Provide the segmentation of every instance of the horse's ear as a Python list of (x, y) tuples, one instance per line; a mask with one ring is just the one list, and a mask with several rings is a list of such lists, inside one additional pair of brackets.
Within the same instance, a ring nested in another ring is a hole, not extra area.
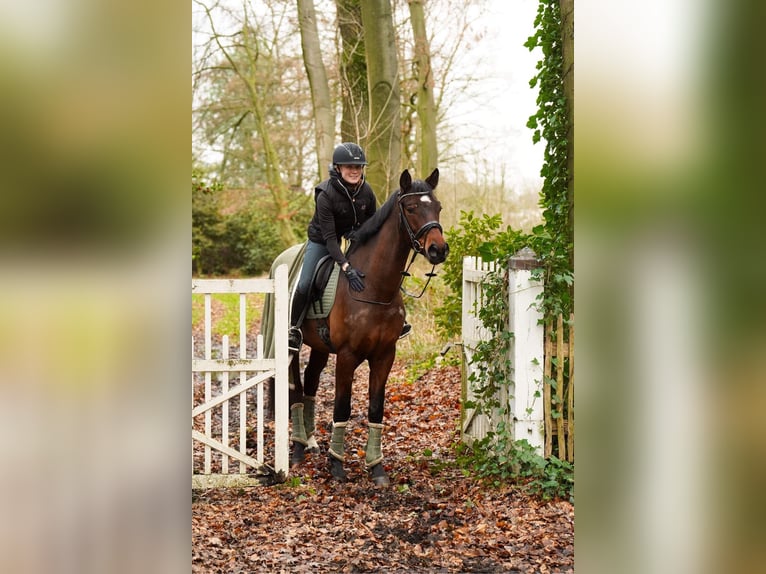
[(425, 181), (434, 189), (436, 188), (439, 180), (439, 171), (437, 167), (433, 171)]
[(400, 177), (400, 181), (399, 183), (401, 192), (407, 192), (411, 186), (412, 182), (412, 178), (407, 169), (405, 169), (402, 173)]

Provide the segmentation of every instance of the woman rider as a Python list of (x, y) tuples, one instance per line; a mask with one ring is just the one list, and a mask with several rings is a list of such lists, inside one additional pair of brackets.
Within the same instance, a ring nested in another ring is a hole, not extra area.
[[(377, 204), (375, 195), (371, 187), (365, 180), (363, 170), (367, 163), (365, 155), (360, 146), (350, 141), (337, 146), (334, 151), (328, 178), (315, 187), (315, 211), (308, 227), (308, 238), (302, 267), (293, 299), (290, 316), (289, 349), (298, 353), (302, 344), (301, 325), (307, 309), (312, 276), (317, 262), (328, 253), (345, 273), (352, 290), (359, 292), (364, 290), (364, 274), (351, 267), (340, 248), (340, 238), (346, 236), (374, 214)], [(411, 333), (411, 325), (405, 322), (401, 338)]]

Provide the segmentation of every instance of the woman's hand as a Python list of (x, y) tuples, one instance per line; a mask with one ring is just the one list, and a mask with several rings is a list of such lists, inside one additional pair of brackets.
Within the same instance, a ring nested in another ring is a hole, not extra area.
[(348, 264), (345, 267), (344, 272), (349, 282), (351, 289), (357, 292), (363, 291), (365, 287), (363, 280), (362, 280), (365, 276), (365, 274), (353, 268)]

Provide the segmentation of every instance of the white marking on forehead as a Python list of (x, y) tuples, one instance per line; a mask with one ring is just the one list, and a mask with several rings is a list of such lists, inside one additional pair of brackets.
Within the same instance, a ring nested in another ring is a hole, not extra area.
[(420, 201), (424, 203), (431, 203), (432, 201), (430, 197), (426, 195), (422, 195), (420, 198)]

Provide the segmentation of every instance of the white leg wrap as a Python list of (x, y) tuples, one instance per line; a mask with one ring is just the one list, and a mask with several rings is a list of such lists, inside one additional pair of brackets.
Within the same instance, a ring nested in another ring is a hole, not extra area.
[(315, 430), (315, 397), (304, 396), (303, 402), (304, 408), (304, 412), (303, 416), (305, 428), (305, 432), (309, 441), (312, 441)]
[(333, 427), (331, 441), (331, 445), (329, 450), (329, 454), (340, 461), (344, 461), (344, 447), (346, 427), (349, 421), (344, 422), (334, 422)]
[(304, 426), (304, 405), (301, 403), (292, 404), (291, 410), (292, 430), (291, 439), (293, 442), (297, 442), (306, 446), (307, 444), (307, 438)]
[(382, 438), (383, 424), (377, 423), (368, 423), (368, 439), (366, 447), (366, 455), (365, 460), (367, 468), (374, 466), (383, 460), (382, 449)]

